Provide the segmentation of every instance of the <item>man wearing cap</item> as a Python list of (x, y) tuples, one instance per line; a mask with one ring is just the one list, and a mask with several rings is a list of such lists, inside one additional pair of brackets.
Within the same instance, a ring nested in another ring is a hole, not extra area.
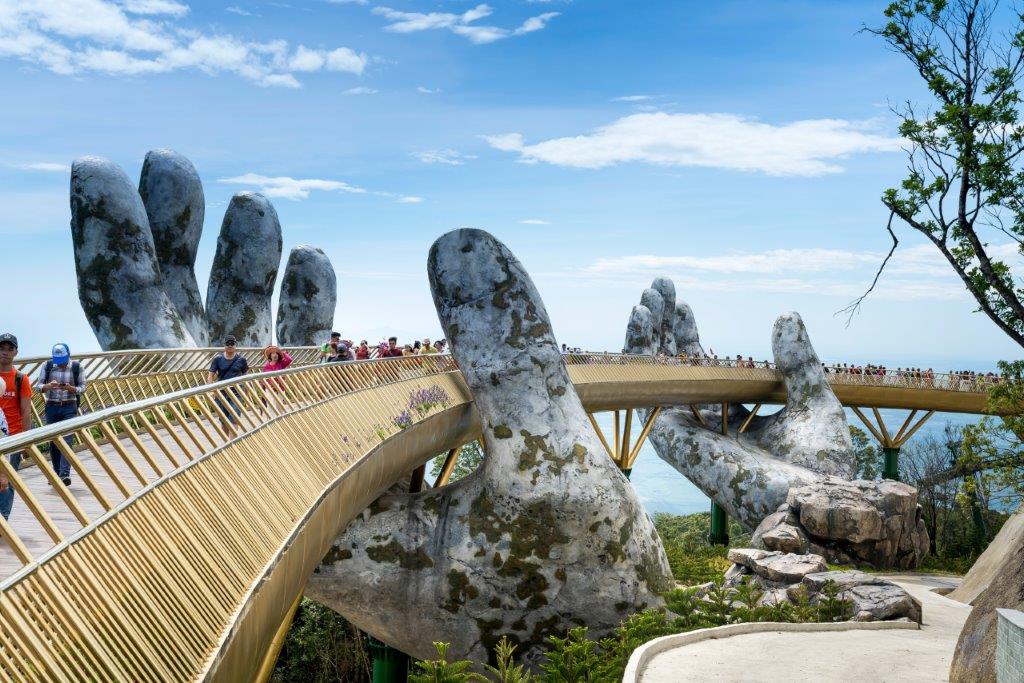
[[(36, 384), (36, 390), (43, 392), (45, 399), (44, 417), (48, 425), (71, 419), (77, 416), (80, 399), (85, 390), (85, 376), (78, 361), (72, 361), (67, 344), (59, 343), (52, 347), (51, 360), (46, 362)], [(54, 470), (66, 486), (71, 486), (70, 464), (55, 443), (51, 442), (49, 446), (50, 456)], [(67, 437), (69, 444), (71, 439)]]
[[(208, 375), (208, 382), (222, 381), (245, 375), (248, 371), (248, 363), (245, 357), (237, 353), (237, 341), (233, 335), (228, 335), (224, 341), (224, 351), (213, 359)], [(215, 400), (221, 411), (225, 412), (229, 421), (234, 425), (237, 421), (236, 415), (239, 409), (234, 399), (238, 394), (237, 389), (232, 389), (225, 393), (226, 400), (232, 409), (227, 410), (219, 398)], [(229, 428), (229, 433), (234, 431)]]
[[(32, 393), (31, 381), (13, 367), (13, 361), (17, 354), (18, 346), (17, 338), (12, 334), (4, 333), (0, 335), (0, 377), (6, 386), (0, 397), (0, 407), (8, 424), (10, 436), (20, 433), (32, 427), (31, 397)], [(0, 513), (5, 519), (9, 518), (13, 504), (14, 492), (5, 475), (0, 471)], [(23, 455), (19, 452), (8, 455), (10, 463), (15, 470), (20, 466)]]

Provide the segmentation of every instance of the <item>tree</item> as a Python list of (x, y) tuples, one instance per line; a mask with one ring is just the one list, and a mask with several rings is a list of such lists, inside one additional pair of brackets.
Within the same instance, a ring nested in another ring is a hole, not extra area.
[(868, 435), (861, 429), (853, 425), (848, 425), (855, 455), (855, 478), (859, 479), (874, 480), (878, 478), (881, 472), (878, 450), (874, 447)]
[[(882, 38), (891, 49), (907, 58), (920, 76), (934, 100), (928, 110), (920, 111), (910, 102), (892, 111), (902, 120), (899, 129), (907, 144), (908, 174), (899, 186), (884, 191), (881, 201), (890, 212), (886, 228), (893, 243), (867, 292), (844, 309), (852, 317), (875, 286), (900, 242), (892, 226), (895, 220), (924, 236), (944, 256), (983, 311), (1004, 333), (1024, 348), (1024, 290), (1005, 258), (1008, 253), (987, 243), (991, 236), (1010, 238), (1019, 253), (1024, 242), (1024, 172), (1020, 155), (1024, 152), (1024, 127), (1020, 126), (1018, 82), (1024, 70), (1024, 15), (1017, 12), (997, 13), (998, 3), (979, 0), (897, 0), (886, 7), (884, 27), (863, 29)], [(1011, 26), (1009, 37), (997, 43), (992, 30), (993, 18), (1009, 19)]]
[[(476, 470), (483, 461), (484, 455), (483, 449), (479, 441), (473, 441), (464, 445), (460, 452), (454, 469), (448, 482), (455, 482)], [(432, 463), (431, 475), (436, 478), (440, 473), (446, 458), (446, 453), (436, 456)]]

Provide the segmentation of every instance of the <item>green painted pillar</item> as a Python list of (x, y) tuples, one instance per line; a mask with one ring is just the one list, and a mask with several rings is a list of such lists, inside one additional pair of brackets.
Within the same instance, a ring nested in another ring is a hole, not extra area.
[(726, 511), (720, 506), (712, 500), (711, 507), (709, 542), (714, 545), (722, 545), (727, 546), (729, 542), (728, 529), (728, 517)]
[(406, 683), (409, 671), (409, 656), (402, 652), (368, 635), (368, 647), (372, 661), (372, 683)]
[(884, 460), (882, 479), (899, 480), (898, 459), (900, 449), (897, 447), (883, 447)]
[(630, 479), (631, 475), (632, 468), (627, 468), (621, 470), (627, 479), (628, 480)]

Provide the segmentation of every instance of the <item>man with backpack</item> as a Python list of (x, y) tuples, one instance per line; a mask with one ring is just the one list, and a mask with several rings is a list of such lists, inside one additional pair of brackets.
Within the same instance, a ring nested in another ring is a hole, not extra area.
[[(46, 362), (37, 380), (36, 389), (44, 394), (45, 399), (44, 418), (48, 425), (78, 417), (80, 400), (86, 389), (84, 373), (79, 362), (71, 360), (68, 344), (58, 343), (52, 347), (51, 359)], [(70, 464), (54, 441), (48, 446), (53, 467), (65, 486), (71, 486)], [(71, 444), (69, 436), (66, 440)]]
[[(4, 380), (5, 388), (0, 397), (0, 407), (7, 421), (10, 436), (20, 433), (32, 427), (31, 397), (32, 389), (29, 379), (14, 368), (13, 361), (17, 354), (18, 346), (17, 338), (12, 334), (3, 332), (0, 336), (0, 379)], [(14, 491), (4, 474), (0, 471), (0, 513), (5, 519), (9, 519), (14, 499)], [(9, 454), (9, 460), (12, 467), (17, 471), (22, 459), (22, 453)]]
[[(224, 351), (213, 359), (208, 374), (208, 383), (244, 376), (249, 370), (247, 359), (237, 352), (237, 339), (232, 335), (228, 335), (224, 341)], [(237, 415), (239, 409), (235, 399), (238, 395), (236, 387), (224, 392), (225, 399), (230, 408), (226, 407), (219, 398), (215, 399), (215, 403), (226, 416), (231, 425), (223, 425), (229, 435), (234, 436), (233, 425), (237, 423)]]

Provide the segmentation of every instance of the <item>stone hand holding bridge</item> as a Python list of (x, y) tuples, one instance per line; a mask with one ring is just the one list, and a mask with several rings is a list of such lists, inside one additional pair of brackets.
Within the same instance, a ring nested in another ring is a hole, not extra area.
[[(788, 313), (778, 317), (772, 332), (773, 354), (787, 391), (786, 406), (771, 416), (754, 415), (741, 405), (667, 407), (658, 414), (648, 437), (658, 454), (755, 535), (753, 539), (770, 549), (791, 552), (813, 552), (837, 562), (860, 561), (880, 567), (915, 567), (928, 550), (928, 538), (913, 487), (893, 481), (854, 481), (855, 459), (844, 409), (832, 391), (799, 314)], [(691, 307), (676, 300), (673, 282), (660, 277), (642, 294), (641, 303), (633, 308), (626, 332), (626, 351), (633, 354), (704, 357)]]
[[(103, 350), (208, 346), (232, 334), (241, 346), (264, 346), (272, 341), (271, 299), (282, 252), (281, 225), (272, 203), (258, 192), (239, 192), (233, 196), (223, 218), (204, 308), (193, 269), (205, 215), (205, 201), (200, 177), (189, 160), (171, 150), (154, 150), (146, 154), (138, 190), (119, 166), (101, 157), (82, 157), (73, 162), (71, 174), (71, 223), (80, 302)], [(291, 253), (283, 280), (277, 319), (278, 342), (283, 345), (309, 345), (320, 342), (330, 332), (337, 297), (335, 273), (326, 255), (315, 247), (297, 246)]]
[(453, 484), (421, 493), (384, 495), (350, 524), (307, 584), (306, 595), (335, 609), (356, 626), (411, 655), (424, 659), (433, 655), (433, 640), (450, 641), (452, 656), (484, 661), (502, 635), (507, 635), (527, 661), (535, 665), (546, 637), (583, 623), (602, 636), (636, 610), (661, 604), (660, 593), (672, 586), (668, 563), (656, 531), (630, 484), (606, 455), (593, 430), (560, 355), (544, 305), (528, 274), (506, 247), (484, 231), (460, 229), (440, 237), (430, 251), (428, 274), (439, 317), (479, 412), (486, 456), (479, 470)]

